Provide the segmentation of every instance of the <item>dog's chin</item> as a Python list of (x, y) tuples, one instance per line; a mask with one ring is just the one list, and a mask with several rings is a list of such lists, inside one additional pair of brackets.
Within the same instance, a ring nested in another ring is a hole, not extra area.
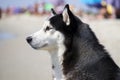
[(31, 46), (33, 49), (37, 50), (41, 49), (39, 47)]
[(30, 44), (32, 48), (37, 50), (41, 49), (45, 49), (43, 48), (47, 47), (48, 44), (44, 44), (40, 46), (32, 45)]
[(54, 45), (50, 46), (47, 44), (45, 44), (41, 46), (35, 46), (31, 45), (32, 48), (36, 50), (45, 50), (50, 51), (56, 49), (56, 46)]

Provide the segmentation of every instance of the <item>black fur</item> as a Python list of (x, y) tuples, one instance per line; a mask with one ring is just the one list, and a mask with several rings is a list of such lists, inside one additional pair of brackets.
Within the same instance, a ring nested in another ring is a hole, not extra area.
[(120, 80), (120, 70), (118, 66), (117, 66), (101, 44), (100, 44), (98, 40), (91, 29), (90, 30), (89, 25), (84, 23), (80, 20), (69, 10), (69, 6), (67, 6), (68, 10), (68, 12), (70, 19), (70, 25), (67, 26), (63, 21), (63, 17), (62, 14), (58, 14), (51, 18), (50, 20), (51, 24), (55, 27), (56, 30), (58, 30), (64, 34), (65, 38), (65, 39), (64, 43), (67, 49), (64, 54), (63, 56), (63, 60), (64, 59), (62, 64), (63, 66), (63, 72), (66, 78), (66, 80)]

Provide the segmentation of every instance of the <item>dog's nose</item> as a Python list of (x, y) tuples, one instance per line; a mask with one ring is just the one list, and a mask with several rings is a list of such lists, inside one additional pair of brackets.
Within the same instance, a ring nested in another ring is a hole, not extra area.
[(32, 41), (32, 37), (27, 37), (26, 39), (28, 43), (31, 43)]

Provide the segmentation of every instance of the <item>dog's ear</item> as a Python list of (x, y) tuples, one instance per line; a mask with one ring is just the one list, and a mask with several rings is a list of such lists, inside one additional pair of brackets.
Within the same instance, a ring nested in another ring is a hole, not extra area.
[(51, 10), (52, 15), (56, 15), (57, 14), (53, 8)]
[(66, 24), (67, 25), (71, 24), (70, 23), (70, 17), (68, 12), (70, 11), (68, 3), (66, 6), (65, 4), (65, 7), (62, 13), (63, 19), (63, 20)]

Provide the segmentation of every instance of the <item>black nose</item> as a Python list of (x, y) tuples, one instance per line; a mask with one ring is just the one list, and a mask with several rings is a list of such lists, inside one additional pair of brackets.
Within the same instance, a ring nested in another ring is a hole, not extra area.
[(26, 39), (28, 43), (31, 43), (32, 41), (32, 37), (27, 37)]

